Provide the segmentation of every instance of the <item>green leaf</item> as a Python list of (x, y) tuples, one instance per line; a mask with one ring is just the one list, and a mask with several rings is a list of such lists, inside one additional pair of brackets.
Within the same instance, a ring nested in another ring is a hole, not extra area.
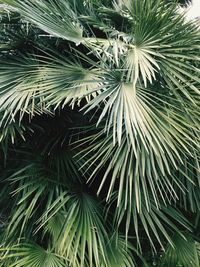
[(82, 28), (80, 23), (78, 19), (78, 15), (74, 9), (73, 11), (74, 5), (72, 0), (71, 6), (68, 0), (67, 2), (63, 0), (58, 2), (54, 0), (44, 1), (41, 0), (36, 2), (34, 0), (28, 1), (29, 0), (21, 2), (17, 0), (13, 1), (7, 0), (6, 3), (10, 4), (24, 17), (32, 23), (37, 25), (38, 27), (54, 37), (59, 37), (64, 39), (69, 40), (78, 44), (82, 39)]
[(48, 266), (55, 267), (66, 267), (66, 262), (62, 257), (47, 250), (47, 251), (38, 245), (33, 243), (27, 244), (22, 243), (17, 245), (9, 247), (1, 248), (0, 251), (6, 253), (2, 256), (1, 257), (1, 261), (6, 262), (7, 259), (12, 259), (12, 263), (8, 266), (12, 267), (16, 266), (21, 267), (27, 266), (34, 267), (38, 266), (39, 267), (44, 267)]
[(194, 241), (192, 237), (186, 234), (185, 238), (184, 238), (178, 234), (173, 235), (173, 241), (175, 246), (173, 249), (169, 244), (166, 250), (166, 251), (163, 256), (163, 258), (161, 262), (161, 266), (167, 266), (174, 267), (178, 265), (185, 267), (194, 266), (194, 267), (198, 267), (200, 263), (200, 256), (198, 250), (198, 244)]

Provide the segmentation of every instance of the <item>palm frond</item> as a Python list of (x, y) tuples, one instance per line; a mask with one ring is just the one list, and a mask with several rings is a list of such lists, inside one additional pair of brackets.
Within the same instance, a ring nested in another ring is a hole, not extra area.
[(144, 258), (153, 265), (162, 266), (178, 265), (187, 266), (198, 266), (200, 195), (199, 167), (200, 99), (199, 91), (200, 75), (199, 67), (200, 35), (199, 28), (195, 23), (186, 21), (183, 14), (178, 13), (177, 1), (155, 0), (59, 0), (4, 0), (0, 6), (0, 156), (4, 160), (0, 165), (1, 180), (0, 205), (3, 221), (0, 217), (0, 236), (2, 240), (0, 254), (2, 266), (103, 267), (117, 267), (148, 266)]
[[(161, 101), (165, 101), (168, 97), (168, 102), (172, 99), (176, 98), (178, 102), (182, 107), (180, 111), (185, 112), (182, 104), (187, 97), (189, 105), (197, 106), (199, 91), (196, 82), (199, 82), (199, 74), (194, 64), (190, 64), (191, 60), (199, 61), (198, 51), (199, 45), (199, 32), (193, 24), (189, 23), (183, 23), (183, 18), (175, 13), (173, 5), (167, 7), (163, 1), (158, 1), (155, 5), (154, 1), (134, 1), (131, 7), (125, 9), (129, 17), (132, 22), (132, 26), (124, 33), (130, 37), (123, 40), (123, 34), (113, 37), (108, 36), (108, 40), (94, 40), (89, 42), (93, 53), (98, 57), (105, 74), (103, 84), (104, 90), (100, 90), (100, 92), (87, 106), (89, 110), (97, 107), (101, 104), (102, 108), (102, 112), (99, 117), (98, 124), (104, 116), (107, 116), (106, 130), (108, 131), (110, 125), (114, 124), (114, 131), (113, 136), (117, 135), (119, 144), (121, 140), (122, 125), (124, 124), (128, 135), (135, 135), (136, 131), (140, 137), (146, 133), (145, 138), (147, 138), (151, 131), (146, 126), (143, 130), (144, 125), (148, 123), (149, 116), (158, 122), (154, 107), (156, 100), (150, 103), (152, 95)], [(186, 46), (190, 48), (186, 56), (185, 49)], [(150, 95), (147, 95), (145, 88), (149, 88)], [(166, 120), (170, 120), (169, 114), (165, 116)], [(158, 17), (161, 12), (163, 14), (162, 18)], [(168, 21), (168, 26), (165, 25), (164, 21)], [(157, 107), (157, 111), (160, 111), (160, 107)], [(153, 113), (149, 114), (150, 109)], [(173, 26), (169, 24), (173, 22)]]
[[(183, 236), (179, 229), (187, 229), (188, 231), (192, 231), (192, 228), (188, 221), (180, 211), (173, 207), (165, 204), (161, 203), (159, 208), (155, 205), (154, 200), (150, 196), (149, 203), (149, 209), (147, 209), (144, 195), (141, 196), (141, 207), (139, 213), (137, 210), (137, 205), (134, 200), (130, 203), (127, 204), (127, 196), (125, 191), (123, 193), (121, 201), (119, 205), (116, 209), (114, 215), (114, 224), (119, 228), (121, 228), (123, 224), (125, 228), (126, 238), (130, 237), (130, 233), (134, 236), (138, 245), (140, 250), (142, 247), (143, 239), (147, 240), (150, 242), (152, 249), (156, 252), (157, 242), (164, 250), (166, 241), (168, 242), (171, 247), (174, 247), (173, 238), (171, 238), (171, 233), (176, 232)], [(109, 212), (111, 206), (116, 204), (116, 195), (118, 194), (113, 194), (113, 198), (108, 204), (108, 208), (107, 212)]]
[[(12, 191), (12, 197), (15, 197), (15, 201), (14, 206), (11, 212), (12, 216), (6, 228), (5, 237), (7, 239), (12, 238), (17, 235), (22, 236), (26, 235), (27, 237), (31, 235), (34, 230), (37, 226), (37, 221), (40, 216), (39, 212), (36, 216), (36, 211), (41, 205), (42, 202), (46, 210), (48, 209), (54, 201), (54, 197), (55, 197), (61, 200), (62, 196), (66, 194), (63, 189), (63, 184), (59, 184), (57, 181), (52, 179), (49, 171), (45, 170), (44, 166), (40, 164), (36, 164), (32, 163), (24, 166), (23, 169), (21, 165), (21, 169), (13, 173), (9, 178), (9, 182), (14, 185), (10, 188)], [(34, 218), (35, 224), (30, 221)], [(44, 204), (46, 202), (46, 207)]]
[(80, 23), (78, 17), (73, 1), (62, 1), (64, 0), (58, 2), (53, 0), (47, 1), (22, 1), (24, 2), (18, 1), (9, 0), (4, 3), (10, 4), (23, 16), (32, 23), (37, 25), (38, 27), (54, 37), (59, 37), (79, 44), (82, 39), (82, 33), (83, 31)]
[[(101, 266), (101, 262), (107, 262), (106, 249), (106, 245), (108, 241), (107, 233), (102, 216), (102, 208), (98, 204), (95, 199), (88, 194), (84, 193), (66, 195), (65, 199), (61, 202), (66, 204), (64, 210), (62, 210), (63, 205), (57, 205), (57, 200), (52, 205), (46, 213), (40, 219), (41, 223), (40, 227), (47, 225), (47, 230), (54, 235), (54, 246), (58, 254), (67, 258), (72, 266), (76, 265), (77, 261), (79, 262), (79, 266), (85, 266), (85, 264), (89, 266)], [(60, 232), (54, 228), (52, 228), (52, 221), (57, 212), (61, 212), (63, 219), (61, 226)]]
[(167, 266), (174, 267), (178, 265), (178, 264), (185, 267), (193, 266), (195, 267), (199, 266), (200, 262), (200, 256), (198, 250), (198, 244), (193, 240), (191, 236), (187, 236), (184, 238), (177, 234), (176, 233), (173, 237), (173, 241), (175, 245), (174, 249), (170, 246), (167, 247), (166, 251), (163, 256), (163, 258), (161, 262), (161, 266), (164, 266), (169, 267)]
[(26, 266), (35, 267), (35, 266), (42, 267), (48, 266), (55, 267), (67, 267), (66, 262), (63, 258), (58, 255), (53, 253), (50, 251), (46, 250), (38, 245), (33, 243), (21, 243), (19, 244), (14, 246), (1, 248), (0, 251), (2, 255), (0, 257), (1, 261), (5, 263), (9, 260), (8, 263), (10, 267), (14, 267), (17, 266), (22, 267)]
[(21, 121), (25, 113), (32, 117), (37, 114), (50, 113), (52, 108), (55, 108), (61, 105), (63, 107), (70, 102), (81, 100), (84, 96), (88, 101), (91, 97), (96, 95), (97, 85), (99, 82), (99, 76), (95, 70), (89, 70), (85, 69), (77, 62), (70, 62), (66, 57), (62, 58), (55, 58), (55, 55), (48, 55), (35, 57), (30, 55), (21, 55), (21, 57), (10, 58), (3, 59), (1, 67), (0, 100), (1, 107), (0, 112), (4, 115), (2, 115), (1, 123), (6, 124), (16, 120), (17, 115)]
[(131, 267), (131, 266), (135, 267), (137, 265), (136, 264), (133, 259), (132, 255), (133, 251), (136, 252), (136, 255), (139, 256), (139, 254), (136, 249), (135, 251), (131, 243), (126, 242), (124, 237), (116, 234), (113, 234), (110, 239), (107, 248), (108, 260), (108, 264), (106, 265), (103, 264), (102, 267), (106, 266), (115, 267)]
[[(78, 153), (76, 157), (87, 157), (85, 164), (80, 168), (93, 170), (88, 182), (97, 180), (99, 173), (107, 163), (107, 167), (103, 174), (101, 171), (101, 177), (97, 193), (99, 194), (104, 187), (107, 194), (107, 200), (109, 200), (114, 189), (118, 188), (118, 205), (120, 205), (122, 193), (125, 189), (126, 195), (126, 203), (131, 203), (134, 198), (137, 206), (137, 210), (140, 211), (141, 205), (141, 196), (144, 195), (147, 208), (149, 210), (149, 195), (152, 195), (157, 207), (159, 207), (159, 202), (170, 203), (173, 199), (175, 202), (178, 198), (176, 191), (174, 189), (174, 184), (184, 192), (184, 187), (177, 175), (171, 171), (172, 168), (181, 169), (182, 164), (178, 165), (175, 157), (177, 157), (181, 160), (179, 153), (173, 155), (167, 150), (164, 154), (161, 148), (159, 146), (156, 152), (151, 149), (147, 154), (144, 147), (139, 143), (137, 147), (133, 147), (131, 142), (127, 140), (126, 134), (123, 131), (123, 138), (120, 146), (113, 144), (112, 133), (106, 136), (103, 129), (99, 133), (89, 136), (82, 140), (88, 145), (85, 149)], [(187, 165), (183, 165), (183, 168), (187, 169)], [(172, 149), (175, 147), (171, 144)], [(166, 138), (163, 143), (167, 141)], [(169, 140), (167, 145), (169, 145)], [(94, 165), (95, 162), (97, 166)]]
[[(5, 125), (13, 121), (14, 122), (19, 112), (20, 114), (19, 119), (20, 121), (24, 114), (29, 114), (33, 116), (34, 113), (38, 113), (45, 112), (45, 109), (42, 108), (42, 103), (41, 98), (39, 101), (34, 98), (39, 88), (37, 83), (40, 82), (45, 74), (42, 69), (38, 70), (38, 63), (35, 58), (22, 57), (15, 60), (12, 57), (12, 60), (6, 59), (2, 60), (1, 71), (1, 81), (0, 85), (1, 93), (0, 99), (1, 104), (1, 108), (0, 110), (2, 115), (1, 124)], [(38, 101), (40, 104), (37, 106)]]

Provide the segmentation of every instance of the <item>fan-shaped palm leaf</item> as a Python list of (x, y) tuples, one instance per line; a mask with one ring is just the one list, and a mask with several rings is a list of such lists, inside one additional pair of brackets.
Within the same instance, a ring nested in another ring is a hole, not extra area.
[(180, 266), (187, 267), (191, 266), (198, 267), (200, 263), (200, 256), (198, 250), (198, 244), (193, 240), (191, 236), (187, 236), (184, 238), (177, 234), (176, 233), (173, 237), (173, 241), (175, 245), (174, 249), (170, 246), (168, 246), (165, 253), (164, 253), (162, 261), (161, 266), (171, 267), (175, 267), (179, 264)]
[[(105, 265), (107, 260), (106, 255), (106, 245), (108, 241), (107, 236), (106, 228), (105, 228), (101, 214), (102, 214), (102, 209), (97, 203), (95, 199), (89, 195), (85, 193), (79, 193), (77, 194), (69, 194), (64, 197), (61, 204), (56, 200), (52, 205), (41, 218), (40, 228), (47, 224), (47, 228), (54, 236), (54, 245), (57, 252), (61, 255), (66, 257), (69, 261), (72, 266), (76, 264), (77, 260), (79, 261), (79, 266), (85, 266), (84, 264), (91, 266), (95, 265), (96, 266), (101, 266), (101, 257), (105, 263)], [(54, 221), (54, 216), (61, 210), (63, 218), (62, 228), (61, 228), (58, 236), (57, 237), (58, 231), (53, 230), (51, 226), (52, 224), (51, 217)], [(65, 203), (65, 207), (62, 211), (63, 206), (62, 202)], [(87, 256), (86, 250), (89, 254)]]
[[(83, 1), (77, 0), (5, 0), (8, 15), (3, 14), (0, 18), (0, 140), (4, 150), (5, 164), (1, 166), (1, 184), (3, 189), (0, 193), (5, 221), (2, 225), (1, 235), (3, 242), (10, 245), (1, 247), (3, 266), (38, 266), (109, 267), (129, 267), (139, 264), (134, 255), (142, 260), (139, 251), (146, 253), (147, 248), (151, 255), (165, 247), (166, 241), (174, 250), (167, 246), (163, 264), (199, 265), (194, 243), (189, 237), (185, 245), (182, 231), (194, 231), (198, 240), (199, 204), (199, 147), (200, 103), (199, 86), (200, 78), (199, 65), (200, 35), (198, 27), (192, 22), (186, 22), (183, 15), (178, 14), (176, 7), (177, 1), (155, 0), (87, 0)], [(21, 236), (36, 243), (13, 245)], [(78, 131), (69, 129), (87, 123), (83, 133), (71, 136)], [(75, 116), (79, 109), (87, 113), (83, 122), (81, 111), (77, 122)], [(71, 106), (74, 114), (70, 123), (66, 122)], [(78, 147), (72, 150), (71, 139), (78, 140)], [(96, 122), (96, 127), (90, 126), (88, 118)], [(55, 121), (48, 119), (46, 113), (51, 114)], [(188, 225), (187, 218), (193, 225), (192, 230)]]
[(38, 245), (36, 244), (24, 244), (22, 243), (15, 246), (8, 247), (2, 248), (0, 250), (1, 252), (5, 251), (5, 253), (0, 257), (2, 262), (6, 263), (8, 259), (12, 259), (12, 263), (8, 261), (9, 266), (12, 267), (19, 266), (17, 267), (22, 267), (27, 266), (34, 267), (38, 266), (39, 267), (44, 267), (48, 266), (55, 267), (66, 267), (66, 261), (62, 260), (64, 259), (58, 255), (51, 252), (52, 251), (47, 251)]
[[(76, 11), (76, 6), (72, 4), (75, 1), (65, 1), (63, 0), (58, 2), (54, 0), (46, 1), (22, 1), (24, 2), (19, 1), (7, 0), (6, 3), (13, 5), (16, 9), (18, 11), (26, 18), (31, 22), (52, 36), (57, 37), (63, 38), (78, 43), (82, 40), (82, 28), (80, 23), (78, 19), (78, 15)], [(79, 2), (80, 6), (82, 4), (80, 0)]]

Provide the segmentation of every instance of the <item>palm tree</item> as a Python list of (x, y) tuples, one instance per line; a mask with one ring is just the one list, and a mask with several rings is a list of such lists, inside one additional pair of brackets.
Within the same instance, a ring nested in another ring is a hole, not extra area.
[(2, 4), (0, 30), (0, 117), (1, 165), (0, 266), (9, 267), (124, 267), (143, 266), (198, 267), (200, 263), (200, 234), (199, 230), (200, 218), (200, 183), (199, 164), (200, 94), (199, 87), (200, 35), (198, 27), (192, 22), (185, 21), (184, 16), (177, 13), (177, 1), (153, 0), (75, 0), (4, 0)]

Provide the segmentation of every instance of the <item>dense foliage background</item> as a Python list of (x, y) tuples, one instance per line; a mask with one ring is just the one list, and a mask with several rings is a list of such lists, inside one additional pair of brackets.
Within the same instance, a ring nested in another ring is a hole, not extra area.
[(0, 13), (0, 135), (1, 147), (0, 234), (1, 238), (0, 255), (0, 266), (5, 267), (128, 267), (141, 266), (200, 267), (200, 175), (199, 170), (200, 92), (199, 88), (200, 78), (199, 64), (200, 58), (200, 33), (198, 27), (192, 22), (186, 22), (183, 15), (177, 13), (177, 1), (151, 0), (83, 0), (5, 0)]

